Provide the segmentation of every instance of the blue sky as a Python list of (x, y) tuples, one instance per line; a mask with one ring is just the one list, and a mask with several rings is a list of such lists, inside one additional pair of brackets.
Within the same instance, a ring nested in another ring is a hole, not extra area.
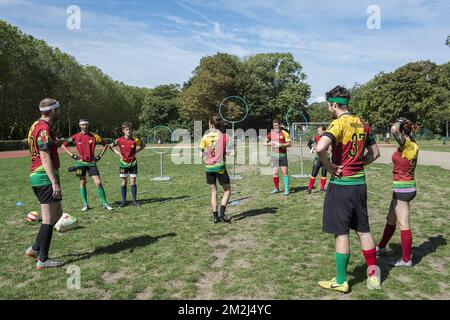
[[(73, 56), (82, 64), (96, 65), (113, 78), (131, 85), (152, 87), (169, 83), (183, 83), (188, 80), (202, 56), (214, 54), (219, 51), (235, 54), (241, 57), (262, 52), (291, 52), (301, 64), (312, 87), (311, 101), (321, 98), (325, 91), (337, 84), (352, 86), (355, 82), (364, 83), (381, 71), (390, 72), (408, 62), (426, 59), (439, 63), (449, 62), (450, 49), (443, 44), (450, 31), (450, 0), (408, 0), (404, 1), (358, 0), (325, 1), (281, 0), (176, 0), (124, 1), (110, 0), (56, 1), (0, 0), (0, 18), (17, 26), (24, 32), (46, 41), (49, 45), (58, 47)], [(81, 30), (70, 30), (65, 26), (69, 15), (66, 11), (69, 5), (78, 5), (81, 10)], [(381, 30), (371, 30), (367, 29), (368, 5), (377, 5), (381, 11)]]

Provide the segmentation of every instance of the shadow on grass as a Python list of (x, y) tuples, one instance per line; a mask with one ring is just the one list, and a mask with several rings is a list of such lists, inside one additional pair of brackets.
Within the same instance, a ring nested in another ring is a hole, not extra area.
[(152, 244), (163, 238), (176, 236), (176, 233), (168, 233), (158, 236), (154, 237), (146, 235), (128, 239), (117, 242), (107, 246), (101, 247), (96, 247), (93, 251), (89, 252), (74, 254), (70, 254), (61, 257), (64, 258), (71, 257), (73, 258), (65, 262), (68, 264), (83, 260), (89, 259), (95, 256), (106, 254), (116, 254), (120, 252), (129, 250), (131, 252), (138, 248), (147, 246)]
[[(144, 204), (155, 203), (164, 203), (173, 201), (178, 200), (190, 198), (189, 197), (185, 195), (183, 196), (174, 197), (162, 198), (157, 198), (137, 199), (137, 202), (142, 205)], [(121, 201), (116, 201), (114, 204), (118, 206), (120, 203), (121, 205)], [(127, 206), (132, 205), (132, 203), (131, 201), (127, 201)]]
[(308, 187), (306, 186), (301, 186), (299, 187), (291, 188), (290, 191), (290, 193), (296, 193), (304, 191), (308, 189)]
[[(419, 264), (423, 259), (423, 258), (432, 253), (437, 251), (439, 247), (447, 245), (447, 240), (441, 235), (434, 237), (429, 237), (427, 240), (417, 247), (412, 247), (413, 266)], [(388, 255), (383, 257), (377, 257), (377, 263), (381, 270), (381, 281), (384, 282), (388, 278), (390, 273), (393, 268), (389, 263), (394, 261), (401, 257), (402, 253), (402, 249), (401, 244), (392, 244), (388, 247), (393, 251), (388, 253)], [(366, 272), (368, 267), (364, 264), (355, 268), (353, 272), (348, 273), (354, 277), (349, 283), (350, 286), (354, 285), (361, 282), (365, 282), (367, 278)]]
[(233, 222), (234, 221), (238, 221), (246, 218), (251, 217), (257, 216), (265, 214), (274, 214), (277, 212), (278, 208), (276, 207), (265, 207), (267, 208), (255, 209), (249, 210), (241, 213), (237, 215), (231, 216)]

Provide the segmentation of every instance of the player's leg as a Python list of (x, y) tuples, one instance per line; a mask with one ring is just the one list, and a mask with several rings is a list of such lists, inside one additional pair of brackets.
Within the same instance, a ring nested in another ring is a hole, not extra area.
[(284, 161), (285, 161), (284, 166), (281, 166), (281, 170), (283, 175), (284, 189), (285, 189), (284, 194), (284, 195), (288, 195), (289, 193), (289, 178), (288, 171), (287, 160), (287, 156)]
[(208, 173), (207, 171), (207, 181), (210, 187), (211, 191), (211, 206), (213, 213), (213, 219), (214, 223), (218, 223), (221, 221), (220, 220), (217, 208), (218, 204), (217, 203), (217, 197), (218, 193), (216, 184), (216, 180), (215, 175), (213, 179), (213, 173)]
[(402, 193), (394, 193), (394, 197), (395, 197), (397, 201), (397, 205), (395, 210), (398, 222), (401, 232), (402, 258), (391, 265), (398, 267), (412, 267), (413, 263), (412, 262), (411, 252), (412, 244), (412, 233), (410, 227), (410, 206), (409, 202), (415, 197), (416, 193), (412, 192), (413, 193), (400, 194)]
[(100, 197), (102, 202), (103, 208), (110, 211), (114, 209), (107, 203), (106, 196), (100, 177), (97, 167), (96, 166), (94, 167), (90, 167), (89, 169), (89, 173), (92, 178), (95, 185), (97, 187), (98, 193)]
[(312, 171), (309, 182), (308, 189), (305, 191), (307, 194), (311, 194), (311, 190), (312, 190), (321, 165), (320, 159), (316, 158), (313, 164), (313, 166)]
[(279, 169), (278, 158), (272, 157), (273, 174), (273, 178), (274, 188), (272, 192), (271, 192), (272, 194), (280, 192), (279, 191), (279, 178), (278, 173)]
[(325, 188), (327, 180), (327, 170), (325, 166), (322, 163), (320, 164), (321, 168), (321, 182), (320, 191), (325, 191)]
[(125, 172), (125, 169), (120, 169), (121, 189), (121, 199), (122, 197), (121, 203), (119, 206), (119, 208), (126, 206), (127, 188), (128, 177), (128, 173)]
[(390, 207), (387, 216), (387, 222), (384, 229), (383, 235), (381, 240), (376, 247), (377, 255), (384, 255), (386, 252), (386, 247), (388, 243), (392, 237), (395, 232), (396, 228), (396, 223), (397, 217), (396, 219), (395, 209), (397, 205), (397, 200), (393, 198), (391, 201)]
[(77, 174), (79, 174), (80, 184), (80, 192), (83, 203), (83, 208), (80, 210), (85, 211), (89, 210), (88, 200), (87, 191), (86, 171), (84, 168), (83, 168), (81, 169), (77, 169)]
[(132, 194), (133, 201), (133, 205), (136, 207), (140, 207), (140, 205), (137, 201), (137, 165), (131, 168), (130, 169), (130, 182)]

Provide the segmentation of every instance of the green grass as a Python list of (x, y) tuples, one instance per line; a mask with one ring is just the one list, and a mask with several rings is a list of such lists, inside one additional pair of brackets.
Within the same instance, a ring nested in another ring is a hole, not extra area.
[[(152, 182), (149, 178), (159, 174), (159, 158), (146, 150), (139, 154), (139, 197), (144, 203), (141, 208), (127, 207), (110, 212), (104, 211), (91, 180), (88, 184), (90, 204), (94, 209), (84, 213), (80, 212), (81, 204), (78, 179), (65, 169), (74, 163), (62, 154), (61, 175), (64, 211), (79, 217), (81, 228), (63, 234), (55, 233), (49, 254), (81, 269), (81, 290), (68, 289), (66, 269), (36, 271), (32, 260), (23, 256), (24, 251), (33, 241), (39, 226), (26, 221), (26, 213), (40, 208), (27, 181), (29, 158), (0, 160), (0, 168), (4, 178), (0, 191), (0, 257), (0, 299), (7, 299), (236, 299), (430, 299), (449, 298), (450, 249), (447, 244), (449, 212), (448, 208), (450, 172), (436, 167), (419, 166), (416, 171), (419, 192), (412, 205), (413, 254), (418, 264), (412, 269), (389, 269), (385, 261), (399, 255), (401, 250), (398, 231), (390, 244), (391, 256), (380, 260), (384, 279), (381, 291), (369, 291), (365, 284), (365, 265), (355, 234), (351, 235), (352, 255), (348, 270), (352, 293), (345, 296), (323, 290), (316, 285), (317, 281), (332, 278), (334, 271), (334, 238), (321, 232), (323, 196), (315, 189), (309, 197), (302, 192), (307, 180), (292, 180), (293, 193), (288, 197), (268, 194), (272, 187), (271, 176), (261, 176), (256, 167), (237, 168), (246, 178), (233, 185), (233, 191), (239, 191), (231, 199), (241, 199), (238, 206), (229, 206), (227, 214), (235, 218), (231, 225), (213, 225), (207, 188), (202, 165), (174, 165), (166, 159), (166, 172), (175, 178), (167, 183)], [(375, 164), (368, 168), (369, 210), (373, 235), (379, 241), (385, 222), (385, 215), (390, 203), (391, 166)], [(118, 159), (111, 153), (107, 153), (99, 165), (108, 199), (112, 203), (120, 199), (120, 184), (118, 174)], [(291, 160), (291, 173), (299, 172), (299, 163)], [(185, 201), (181, 197), (207, 195)], [(25, 207), (16, 207), (16, 201), (24, 201)], [(164, 203), (158, 201), (175, 199)]]
[(450, 139), (446, 142), (445, 146), (442, 140), (419, 140), (418, 143), (421, 151), (422, 150), (429, 151), (446, 152), (450, 152)]

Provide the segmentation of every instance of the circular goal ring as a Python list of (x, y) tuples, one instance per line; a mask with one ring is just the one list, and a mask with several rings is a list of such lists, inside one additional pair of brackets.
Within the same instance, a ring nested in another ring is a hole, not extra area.
[[(222, 101), (219, 106), (219, 113), (221, 118), (227, 122), (232, 123), (238, 123), (244, 121), (247, 117), (249, 112), (249, 108), (248, 105), (244, 99), (238, 96), (229, 96)], [(242, 101), (246, 109), (244, 117), (242, 117), (242, 119), (235, 121), (228, 120), (228, 119), (224, 117), (222, 112), (223, 104), (228, 100), (232, 99), (233, 98)]]
[[(153, 138), (152, 134), (158, 129), (166, 129), (169, 134), (169, 135), (172, 139), (173, 133), (173, 132), (170, 128), (166, 126), (159, 125), (150, 129), (147, 139), (148, 144), (150, 144), (152, 138)], [(162, 148), (155, 148), (151, 146), (148, 148), (150, 149), (155, 153), (161, 155), (168, 153), (169, 151), (172, 147)], [(167, 149), (167, 151), (161, 151), (161, 149)]]

